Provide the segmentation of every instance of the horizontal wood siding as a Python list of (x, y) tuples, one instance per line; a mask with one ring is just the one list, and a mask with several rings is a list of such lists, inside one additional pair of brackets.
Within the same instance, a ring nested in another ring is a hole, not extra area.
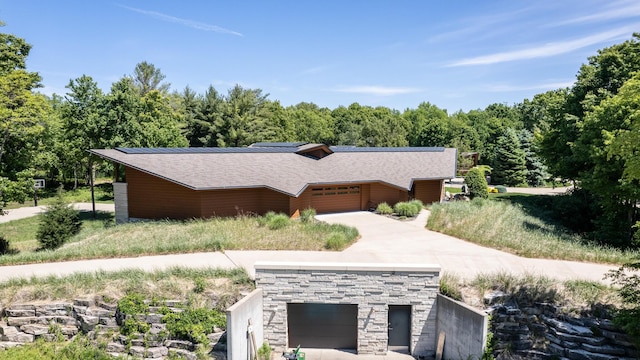
[(262, 215), (269, 211), (289, 213), (289, 196), (268, 189), (260, 188), (254, 189), (211, 190), (207, 191), (201, 191), (201, 209), (203, 217), (247, 215)]
[(261, 189), (260, 202), (259, 210), (261, 214), (263, 214), (269, 211), (274, 211), (278, 213), (284, 213), (290, 215), (289, 206), (289, 202), (290, 196), (265, 188), (266, 189)]
[(150, 219), (161, 219), (165, 218), (176, 219), (186, 219), (200, 217), (200, 199), (199, 194), (195, 191), (171, 182), (139, 171), (131, 168), (126, 168), (127, 193), (128, 201), (128, 210), (130, 218)]
[(436, 202), (441, 202), (443, 195), (443, 180), (425, 180), (421, 181), (414, 181), (414, 198), (420, 200), (426, 204)]
[(377, 207), (378, 204), (385, 202), (392, 206), (399, 202), (406, 201), (408, 200), (408, 192), (406, 191), (395, 188), (378, 183), (374, 183), (370, 185), (370, 201), (371, 207)]

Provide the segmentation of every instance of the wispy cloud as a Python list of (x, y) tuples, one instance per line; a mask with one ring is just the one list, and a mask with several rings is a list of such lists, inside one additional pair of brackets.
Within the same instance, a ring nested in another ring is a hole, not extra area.
[(501, 84), (488, 85), (485, 89), (486, 91), (495, 92), (513, 92), (518, 91), (541, 90), (550, 90), (564, 88), (572, 86), (574, 82), (573, 80), (569, 81), (557, 82), (552, 82), (546, 83), (520, 86)]
[(153, 11), (146, 10), (140, 9), (118, 4), (122, 8), (148, 16), (164, 21), (178, 24), (189, 27), (195, 29), (204, 31), (208, 31), (239, 36), (243, 36), (243, 34), (238, 32), (215, 25), (194, 21), (195, 20), (184, 19)]
[(314, 74), (320, 73), (326, 69), (326, 66), (318, 66), (310, 68), (301, 71), (301, 74), (305, 75)]
[(574, 18), (550, 24), (551, 27), (573, 24), (596, 22), (619, 19), (631, 18), (640, 16), (640, 2), (635, 0), (631, 1), (618, 1), (610, 4), (610, 6), (605, 11), (597, 11), (589, 15)]
[(464, 59), (450, 63), (445, 67), (454, 67), (493, 64), (514, 61), (538, 58), (549, 57), (567, 53), (589, 46), (617, 38), (624, 35), (630, 35), (633, 31), (637, 30), (640, 24), (636, 24), (603, 32), (589, 36), (573, 40), (560, 42), (554, 42), (540, 46), (537, 46), (515, 51), (503, 52)]
[(421, 89), (405, 87), (396, 87), (374, 86), (348, 86), (344, 87), (339, 87), (332, 90), (336, 92), (351, 93), (357, 93), (380, 96), (390, 96), (402, 94), (421, 92)]

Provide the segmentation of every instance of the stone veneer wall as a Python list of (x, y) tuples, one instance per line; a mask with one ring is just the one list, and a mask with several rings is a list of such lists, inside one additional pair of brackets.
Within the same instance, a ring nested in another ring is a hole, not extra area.
[(256, 287), (263, 290), (264, 322), (264, 338), (277, 352), (289, 347), (287, 328), (287, 303), (358, 304), (358, 354), (372, 354), (383, 355), (387, 353), (388, 337), (388, 305), (411, 305), (411, 352), (414, 357), (434, 355), (436, 338), (436, 297), (438, 292), (440, 267), (436, 265), (396, 264), (319, 263), (265, 262), (258, 262), (255, 266)]
[(114, 194), (115, 214), (115, 219), (117, 224), (125, 223), (129, 221), (127, 182), (114, 182), (113, 185)]

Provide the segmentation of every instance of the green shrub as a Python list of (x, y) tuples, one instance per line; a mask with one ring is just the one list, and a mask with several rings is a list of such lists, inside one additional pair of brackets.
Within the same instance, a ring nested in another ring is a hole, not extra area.
[(415, 208), (416, 212), (417, 213), (418, 213), (424, 208), (424, 204), (419, 200), (415, 199), (409, 202)]
[(414, 217), (419, 213), (422, 208), (422, 206), (421, 205), (419, 209), (414, 203), (408, 202), (398, 202), (394, 207), (394, 212), (399, 216), (410, 217)]
[(194, 287), (193, 291), (198, 294), (203, 293), (206, 288), (206, 286), (207, 284), (205, 279), (199, 277), (194, 280)]
[(187, 308), (180, 312), (174, 313), (172, 312), (165, 315), (162, 320), (166, 325), (171, 336), (180, 339), (205, 344), (209, 343), (206, 335), (212, 332), (215, 327), (226, 328), (226, 315), (217, 310), (202, 308)]
[(271, 349), (268, 343), (267, 344), (266, 340), (258, 350), (257, 352), (258, 358), (260, 360), (270, 360), (271, 358)]
[(274, 230), (281, 229), (288, 226), (289, 225), (291, 220), (290, 220), (289, 216), (288, 216), (284, 214), (277, 214), (273, 216), (268, 220), (267, 225), (270, 230)]
[(36, 237), (43, 249), (55, 249), (61, 246), (68, 240), (79, 232), (81, 227), (81, 223), (79, 217), (79, 213), (69, 205), (64, 203), (61, 193), (53, 204), (47, 207), (46, 211), (42, 214)]
[(488, 185), (485, 177), (483, 171), (477, 168), (472, 168), (465, 177), (465, 182), (468, 186), (468, 190), (472, 199), (477, 197), (484, 198), (488, 198)]
[(325, 246), (326, 249), (331, 250), (341, 250), (347, 243), (347, 239), (344, 233), (332, 233), (326, 241)]
[(3, 255), (11, 253), (9, 241), (7, 240), (2, 236), (0, 236), (0, 255)]
[(385, 202), (383, 202), (378, 205), (376, 209), (376, 213), (384, 215), (390, 215), (393, 213), (393, 209), (390, 205)]
[(122, 298), (118, 303), (117, 308), (116, 319), (121, 327), (120, 332), (124, 335), (128, 335), (136, 333), (147, 333), (150, 329), (150, 325), (138, 318), (138, 315), (145, 315), (149, 313), (149, 306), (142, 295), (137, 293), (131, 293)]
[(301, 222), (306, 223), (310, 223), (314, 221), (316, 214), (316, 210), (312, 208), (308, 208), (308, 209), (303, 210), (300, 215), (300, 218)]

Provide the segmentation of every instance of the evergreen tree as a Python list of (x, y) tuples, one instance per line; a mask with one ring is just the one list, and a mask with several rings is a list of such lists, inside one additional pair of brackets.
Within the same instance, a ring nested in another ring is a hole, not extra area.
[(41, 215), (41, 219), (36, 236), (43, 249), (55, 249), (60, 247), (74, 235), (80, 231), (81, 225), (78, 212), (69, 205), (64, 203), (61, 193), (59, 193), (57, 199), (52, 205), (48, 206), (46, 211)]
[(548, 176), (546, 167), (541, 160), (536, 154), (535, 144), (533, 144), (533, 135), (529, 130), (523, 129), (518, 134), (521, 148), (525, 154), (525, 161), (527, 172), (526, 179), (527, 185), (535, 187), (544, 185), (544, 181)]
[(486, 180), (484, 171), (478, 167), (474, 167), (466, 174), (465, 179), (465, 183), (467, 184), (469, 193), (471, 198), (488, 198), (488, 185)]
[(516, 131), (511, 128), (507, 128), (499, 138), (496, 145), (495, 154), (493, 161), (492, 183), (503, 184), (509, 186), (518, 186), (526, 183), (526, 178), (527, 172), (525, 154), (520, 145)]

